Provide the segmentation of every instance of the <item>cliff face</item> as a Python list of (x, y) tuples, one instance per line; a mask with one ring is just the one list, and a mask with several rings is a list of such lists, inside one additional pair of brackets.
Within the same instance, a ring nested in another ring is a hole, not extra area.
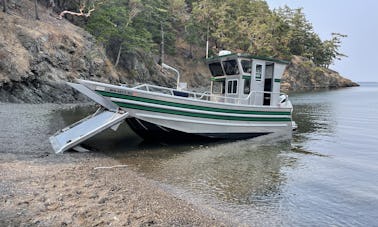
[(352, 81), (341, 76), (338, 72), (328, 69), (320, 67), (316, 67), (312, 61), (310, 61), (306, 58), (298, 56), (294, 56), (285, 71), (282, 80), (281, 88), (285, 91), (311, 90), (315, 89), (328, 88), (337, 88), (346, 87), (359, 86), (358, 84)]
[(0, 102), (27, 102), (31, 103), (52, 102), (71, 102), (81, 98), (74, 90), (67, 86), (64, 82), (73, 80), (77, 78), (82, 78), (110, 83), (123, 83), (148, 82), (164, 85), (170, 83), (172, 78), (155, 75), (161, 73), (155, 64), (151, 64), (153, 57), (142, 53), (127, 54), (124, 64), (128, 67), (126, 71), (118, 72), (106, 56), (102, 48), (97, 45), (95, 40), (89, 33), (65, 20), (59, 20), (48, 12), (41, 6), (39, 14), (40, 20), (35, 20), (32, 14), (28, 15), (33, 10), (27, 10), (27, 7), (33, 7), (29, 1), (25, 1), (22, 10), (27, 13), (19, 13), (14, 10), (7, 14), (0, 11)]
[(39, 21), (25, 17), (18, 16), (13, 14), (10, 15), (0, 12), (0, 85), (0, 99), (3, 101), (20, 102), (18, 101), (33, 102), (48, 102), (71, 101), (75, 98), (69, 88), (59, 81), (70, 80), (77, 77), (94, 78), (97, 80), (105, 80), (110, 82), (118, 79), (117, 75), (101, 49), (95, 45), (95, 40), (87, 33), (81, 29), (64, 21), (57, 20), (44, 14), (40, 14), (41, 20)]
[[(22, 9), (25, 13), (18, 13), (14, 11), (9, 14), (0, 13), (0, 102), (27, 102), (31, 103), (54, 102), (58, 103), (76, 101), (82, 97), (63, 82), (71, 81), (77, 78), (81, 78), (116, 84), (121, 83), (133, 84), (138, 83), (150, 83), (173, 87), (177, 81), (174, 74), (169, 72), (163, 73), (157, 64), (158, 57), (142, 52), (123, 54), (120, 63), (120, 67), (116, 70), (94, 38), (81, 28), (77, 27), (65, 20), (59, 20), (47, 12), (46, 8), (40, 7), (40, 20), (35, 20), (31, 10)], [(306, 89), (356, 86), (357, 84), (340, 76), (337, 72), (314, 66), (311, 61), (295, 56), (285, 72), (282, 82), (283, 90), (301, 90)], [(202, 61), (188, 58), (186, 53), (189, 48), (183, 40), (178, 40), (177, 47), (177, 54), (173, 56), (166, 56), (166, 63), (178, 69), (181, 73), (181, 81), (188, 83), (189, 88), (202, 91), (208, 89), (210, 82), (209, 72)], [(24, 8), (32, 8), (34, 4), (25, 0)], [(197, 58), (201, 60), (203, 50), (198, 50)]]

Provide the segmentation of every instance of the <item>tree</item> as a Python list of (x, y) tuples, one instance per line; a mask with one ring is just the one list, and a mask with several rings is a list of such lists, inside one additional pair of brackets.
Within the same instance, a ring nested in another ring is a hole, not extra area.
[(260, 54), (272, 54), (272, 47), (271, 43), (273, 38), (271, 26), (272, 14), (266, 2), (262, 1), (258, 1), (242, 0), (238, 1), (224, 0), (220, 1), (212, 0), (200, 0), (193, 3), (192, 16), (197, 23), (202, 24), (202, 33), (206, 32), (208, 25), (209, 29), (209, 38), (217, 50), (223, 49), (247, 51), (251, 53)]
[(115, 0), (104, 3), (101, 8), (99, 8), (95, 14), (89, 18), (86, 28), (106, 47), (107, 51), (114, 60), (116, 66), (118, 65), (123, 51), (126, 47), (130, 50), (140, 47), (146, 50), (149, 50), (151, 46), (151, 35), (144, 25), (138, 24), (141, 21), (134, 21), (141, 12), (144, 12), (144, 7), (141, 1), (137, 0), (122, 1), (120, 0)]
[(289, 42), (288, 43), (288, 48), (290, 49), (290, 53), (294, 55), (303, 55), (307, 57), (311, 58), (311, 54), (309, 50), (313, 48), (309, 47), (314, 44), (312, 41), (317, 38), (313, 30), (312, 24), (308, 22), (305, 16), (302, 11), (302, 8), (296, 9), (292, 9), (287, 6), (283, 7), (285, 8), (280, 8), (276, 11), (278, 16), (282, 17), (282, 20), (286, 22), (289, 27), (288, 33), (287, 34)]
[(35, 10), (35, 18), (36, 20), (40, 20), (38, 13), (38, 6), (37, 1), (39, 0), (34, 0)]
[(3, 6), (3, 12), (6, 13), (7, 13), (8, 9), (7, 11), (7, 0), (2, 0)]
[(344, 54), (339, 52), (339, 48), (341, 47), (341, 38), (344, 38), (348, 36), (338, 33), (332, 33), (332, 38), (329, 40), (325, 40), (322, 44), (323, 46), (321, 54), (320, 59), (317, 59), (316, 64), (327, 68), (335, 61), (333, 60), (341, 60), (342, 57), (346, 57), (348, 56)]
[[(126, 31), (126, 30), (131, 22), (132, 22), (133, 18), (137, 16), (140, 12), (141, 10), (141, 6), (140, 1), (136, 0), (131, 0), (128, 5), (129, 7), (129, 11), (126, 23), (123, 27), (122, 30)], [(124, 43), (122, 42), (119, 47), (119, 51), (118, 52), (116, 61), (115, 66), (116, 67), (117, 67), (121, 55), (122, 47)]]

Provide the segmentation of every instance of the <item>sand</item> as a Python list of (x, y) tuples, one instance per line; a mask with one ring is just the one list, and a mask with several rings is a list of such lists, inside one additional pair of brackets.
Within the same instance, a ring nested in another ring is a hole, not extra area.
[[(115, 160), (97, 153), (67, 153), (60, 155), (45, 152), (40, 155), (16, 155), (8, 153), (3, 153), (0, 162), (0, 226), (6, 225), (15, 226), (21, 225), (42, 226), (125, 226), (148, 226), (152, 225), (163, 226), (171, 225), (182, 226), (219, 226), (224, 224), (187, 202), (163, 190), (159, 183), (140, 176)], [(99, 168), (97, 167), (115, 167), (111, 168)]]

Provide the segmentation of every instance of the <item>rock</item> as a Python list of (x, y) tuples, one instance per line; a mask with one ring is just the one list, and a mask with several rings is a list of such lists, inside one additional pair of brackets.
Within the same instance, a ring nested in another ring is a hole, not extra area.
[(0, 101), (7, 102), (26, 102), (31, 103), (54, 102), (71, 102), (84, 99), (64, 83), (66, 81), (71, 81), (76, 78), (87, 78), (98, 81), (109, 82), (118, 80), (118, 75), (109, 61), (101, 48), (95, 44), (95, 40), (92, 36), (82, 29), (77, 27), (66, 21), (60, 21), (49, 15), (46, 21), (42, 19), (39, 21), (29, 20), (15, 14), (8, 15), (0, 12), (0, 19), (2, 23), (0, 30)]
[(307, 90), (311, 90), (323, 88), (337, 88), (344, 87), (359, 86), (358, 84), (350, 80), (345, 78), (340, 75), (335, 71), (321, 67), (314, 66), (314, 63), (306, 58), (298, 56), (294, 56), (289, 64), (286, 69), (282, 78), (282, 85), (281, 83), (282, 90), (289, 91)]

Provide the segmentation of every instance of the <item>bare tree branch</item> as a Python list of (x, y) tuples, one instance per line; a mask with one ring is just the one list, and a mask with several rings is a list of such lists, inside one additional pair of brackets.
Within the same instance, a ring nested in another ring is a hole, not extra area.
[[(86, 7), (85, 2), (84, 3), (80, 5), (79, 12), (75, 12), (67, 10), (62, 11), (59, 15), (58, 18), (58, 19), (62, 19), (65, 14), (68, 14), (76, 16), (90, 17), (91, 14), (96, 8), (94, 3), (91, 8), (88, 9), (86, 13), (85, 12)], [(99, 5), (103, 3), (104, 2), (101, 2), (96, 5)]]

